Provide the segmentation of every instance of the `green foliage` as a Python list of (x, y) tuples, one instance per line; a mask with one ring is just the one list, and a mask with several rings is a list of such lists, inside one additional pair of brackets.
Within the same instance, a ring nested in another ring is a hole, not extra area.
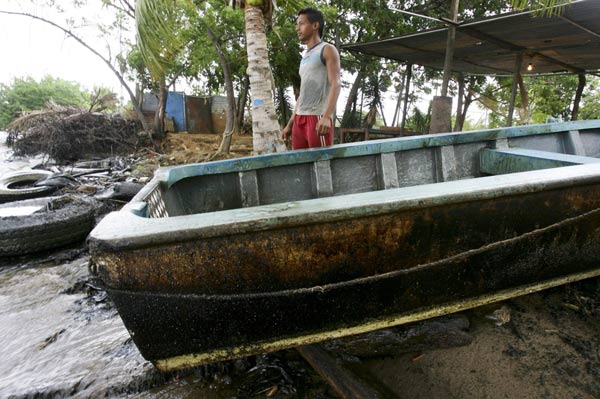
[(515, 9), (519, 9), (521, 10), (530, 7), (537, 12), (537, 15), (542, 16), (546, 16), (557, 15), (561, 13), (564, 8), (563, 6), (570, 4), (572, 0), (511, 0), (512, 5)]
[(233, 82), (241, 82), (246, 73), (247, 61), (244, 38), (244, 15), (242, 10), (235, 10), (220, 0), (209, 0), (201, 1), (197, 0), (196, 10), (188, 15), (192, 28), (189, 32), (191, 36), (187, 50), (190, 66), (193, 70), (189, 77), (196, 76), (195, 94), (202, 95), (223, 94), (225, 81), (223, 69), (216, 49), (208, 34), (208, 29), (214, 34), (231, 69)]
[(587, 92), (584, 92), (584, 96), (582, 102), (579, 115), (579, 119), (600, 119), (600, 78), (593, 78), (589, 84)]
[(530, 106), (532, 113), (532, 123), (545, 123), (548, 117), (561, 118), (564, 120), (569, 120), (571, 115), (572, 103), (577, 86), (577, 76), (573, 75), (565, 76), (543, 76), (531, 77), (525, 81), (526, 86), (530, 95)]
[(11, 84), (0, 84), (0, 129), (5, 129), (10, 122), (19, 117), (21, 112), (43, 109), (48, 101), (64, 106), (88, 107), (89, 103), (89, 94), (86, 90), (82, 89), (78, 83), (67, 81), (57, 78), (46, 76), (38, 82), (31, 78), (15, 78)]
[(167, 0), (137, 0), (135, 10), (136, 20), (137, 40), (141, 56), (153, 79), (158, 82), (163, 80), (181, 65), (181, 57), (185, 44), (185, 31), (190, 28), (185, 13), (186, 9), (191, 6), (191, 2), (183, 0), (179, 1)]
[(415, 107), (412, 114), (407, 118), (406, 127), (416, 132), (424, 133), (428, 133), (431, 120), (431, 103), (427, 113), (423, 113), (419, 108)]

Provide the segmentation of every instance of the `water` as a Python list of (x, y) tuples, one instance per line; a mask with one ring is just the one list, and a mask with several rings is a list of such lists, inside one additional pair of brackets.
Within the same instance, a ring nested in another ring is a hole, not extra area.
[(17, 267), (4, 268), (0, 273), (0, 356), (0, 397), (30, 397), (36, 394), (46, 396), (100, 397), (111, 392), (126, 391), (137, 381), (149, 378), (148, 373), (154, 373), (152, 366), (139, 355), (115, 310), (103, 303), (96, 304), (94, 298), (82, 293), (69, 294), (65, 292), (87, 276), (87, 256), (82, 256), (73, 261), (55, 266)]
[[(100, 398), (133, 397), (141, 399), (174, 398), (200, 398), (263, 397), (277, 387), (277, 398), (296, 397), (302, 391), (302, 397), (326, 397), (323, 382), (314, 381), (314, 375), (293, 350), (252, 360), (244, 360), (195, 369), (184, 374), (162, 375), (140, 355), (116, 311), (104, 292), (96, 289), (88, 270), (88, 255), (83, 245), (18, 260), (0, 260), (0, 398)], [(11, 159), (11, 151), (4, 145), (6, 134), (0, 131), (0, 176), (10, 172), (30, 168), (39, 163), (41, 158), (29, 159)], [(282, 356), (289, 358), (281, 361)]]
[[(47, 262), (41, 257), (32, 257), (3, 263), (0, 269), (0, 363), (0, 397), (79, 397), (83, 398), (113, 396), (123, 393), (139, 391), (139, 386), (157, 380), (157, 374), (152, 365), (141, 357), (117, 313), (107, 300), (102, 297), (105, 293), (91, 290), (84, 283), (90, 278), (87, 266), (88, 258), (85, 251), (79, 251), (80, 255), (69, 261), (56, 263), (51, 261)], [(14, 171), (28, 169), (39, 163), (40, 158), (10, 159), (11, 151), (4, 145), (6, 134), (0, 131), (0, 176)]]
[(8, 135), (5, 131), (0, 131), (0, 177), (16, 171), (31, 169), (42, 162), (43, 156), (41, 155), (29, 158), (13, 157), (11, 149), (5, 145), (6, 139)]

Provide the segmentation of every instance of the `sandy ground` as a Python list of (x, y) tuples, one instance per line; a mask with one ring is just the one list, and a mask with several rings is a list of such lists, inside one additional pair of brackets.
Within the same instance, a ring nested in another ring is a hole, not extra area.
[[(175, 134), (168, 134), (166, 140), (161, 144), (166, 156), (164, 160), (170, 164), (176, 164), (202, 162), (217, 151), (221, 142), (221, 135), (207, 134), (198, 134), (179, 133)], [(236, 135), (232, 137), (232, 141), (229, 153), (218, 156), (215, 160), (248, 156), (252, 154), (252, 136), (248, 134)]]
[[(391, 391), (391, 396), (405, 398), (600, 398), (600, 311), (597, 307), (600, 296), (600, 279), (595, 279), (534, 294), (467, 312), (471, 324), (468, 331), (474, 338), (472, 343), (466, 346), (408, 354), (400, 356), (367, 360), (361, 364), (366, 373)], [(503, 305), (509, 310), (510, 322), (499, 326), (492, 320), (486, 317)]]
[[(397, 356), (363, 359), (352, 367), (356, 374), (384, 388), (385, 396), (403, 398), (579, 398), (583, 399), (600, 398), (600, 278), (569, 285), (465, 312), (470, 322), (468, 333), (472, 335), (474, 341), (466, 346), (444, 349), (436, 349)], [(163, 155), (149, 158), (146, 173), (155, 167), (203, 161), (219, 148), (220, 135), (169, 134), (163, 145)], [(233, 136), (231, 152), (226, 158), (251, 155), (252, 139), (250, 135)], [(499, 325), (487, 317), (503, 305), (508, 311), (509, 322)], [(317, 397), (331, 397), (331, 389), (325, 394)]]

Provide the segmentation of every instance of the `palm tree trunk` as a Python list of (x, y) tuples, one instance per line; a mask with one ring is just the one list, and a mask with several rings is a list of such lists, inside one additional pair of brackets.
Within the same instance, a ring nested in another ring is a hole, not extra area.
[(280, 136), (280, 129), (274, 103), (273, 82), (272, 72), (270, 68), (263, 12), (260, 8), (246, 4), (245, 11), (245, 21), (248, 61), (248, 71), (252, 104), (252, 112), (253, 146), (255, 154), (260, 154), (286, 151), (286, 147)]

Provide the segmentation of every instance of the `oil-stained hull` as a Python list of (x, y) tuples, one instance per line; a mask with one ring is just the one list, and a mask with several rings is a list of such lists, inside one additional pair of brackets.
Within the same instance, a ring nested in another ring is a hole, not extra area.
[[(333, 195), (267, 204), (254, 204), (238, 209), (147, 218), (136, 199), (123, 211), (109, 215), (90, 236), (93, 267), (102, 280), (141, 353), (161, 369), (168, 370), (306, 344), (387, 327), (460, 310), (600, 274), (600, 162), (582, 165), (474, 178), (348, 194)], [(384, 177), (377, 177), (385, 187), (388, 158), (382, 158), (377, 170)], [(150, 189), (136, 197), (150, 203)], [(165, 200), (171, 195), (162, 187)], [(315, 165), (317, 183), (321, 177)]]

